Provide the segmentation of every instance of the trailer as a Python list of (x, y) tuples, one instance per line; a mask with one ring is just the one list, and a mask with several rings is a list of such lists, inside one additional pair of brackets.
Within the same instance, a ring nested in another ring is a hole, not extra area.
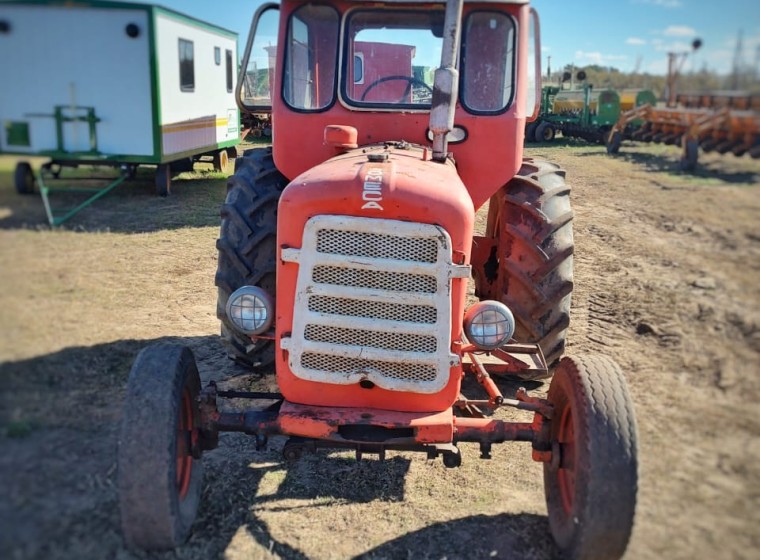
[(170, 193), (172, 173), (188, 170), (201, 158), (212, 157), (215, 169), (226, 171), (239, 143), (239, 116), (234, 93), (237, 70), (237, 33), (158, 6), (125, 2), (86, 1), (78, 2), (28, 0), (0, 4), (0, 74), (5, 78), (0, 93), (0, 154), (47, 157), (51, 159), (36, 175), (27, 161), (18, 164), (14, 178), (19, 193), (31, 193), (37, 183), (53, 226), (72, 216), (72, 211), (59, 215), (50, 207), (49, 194), (62, 188), (46, 185), (59, 177), (62, 168), (86, 165), (118, 167), (120, 176), (107, 187), (98, 187), (76, 212), (120, 183), (141, 165), (154, 165), (157, 194), (164, 196)]

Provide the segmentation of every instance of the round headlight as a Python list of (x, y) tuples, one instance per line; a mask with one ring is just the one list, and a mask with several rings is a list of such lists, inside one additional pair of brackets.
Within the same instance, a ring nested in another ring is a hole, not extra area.
[(478, 348), (485, 350), (492, 350), (502, 345), (510, 340), (514, 334), (515, 324), (513, 314), (506, 305), (496, 301), (482, 301), (471, 306), (467, 311), (464, 318), (464, 330), (469, 341)]
[(231, 294), (226, 305), (226, 314), (237, 330), (246, 335), (255, 335), (267, 331), (272, 323), (274, 315), (274, 305), (272, 297), (262, 288), (253, 286), (243, 286)]

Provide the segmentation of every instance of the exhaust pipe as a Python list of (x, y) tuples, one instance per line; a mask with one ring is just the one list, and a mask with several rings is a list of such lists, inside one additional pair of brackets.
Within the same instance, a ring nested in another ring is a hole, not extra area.
[(447, 135), (454, 127), (454, 116), (458, 95), (459, 74), (456, 67), (458, 58), (461, 33), (461, 20), (463, 5), (463, 0), (447, 0), (446, 4), (441, 61), (440, 67), (435, 71), (429, 126), (433, 136), (433, 161), (445, 162), (447, 157)]

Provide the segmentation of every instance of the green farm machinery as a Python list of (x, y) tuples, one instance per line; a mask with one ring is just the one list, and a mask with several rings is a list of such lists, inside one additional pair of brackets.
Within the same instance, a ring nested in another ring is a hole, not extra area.
[[(603, 144), (611, 129), (619, 119), (621, 113), (647, 104), (656, 105), (656, 96), (650, 90), (628, 89), (618, 91), (611, 89), (595, 90), (591, 84), (583, 83), (581, 88), (565, 90), (560, 86), (549, 85), (542, 88), (541, 110), (537, 119), (526, 126), (526, 142), (551, 142), (560, 131), (564, 137), (580, 138), (590, 142)], [(582, 72), (578, 79), (584, 79)]]

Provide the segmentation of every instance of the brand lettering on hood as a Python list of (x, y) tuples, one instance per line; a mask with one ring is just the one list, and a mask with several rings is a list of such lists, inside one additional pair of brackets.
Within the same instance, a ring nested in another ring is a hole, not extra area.
[(365, 203), (360, 208), (369, 210), (370, 209), (383, 211), (384, 209), (381, 204), (383, 197), (382, 189), (383, 171), (381, 168), (373, 168), (368, 170), (364, 180), (362, 198)]

